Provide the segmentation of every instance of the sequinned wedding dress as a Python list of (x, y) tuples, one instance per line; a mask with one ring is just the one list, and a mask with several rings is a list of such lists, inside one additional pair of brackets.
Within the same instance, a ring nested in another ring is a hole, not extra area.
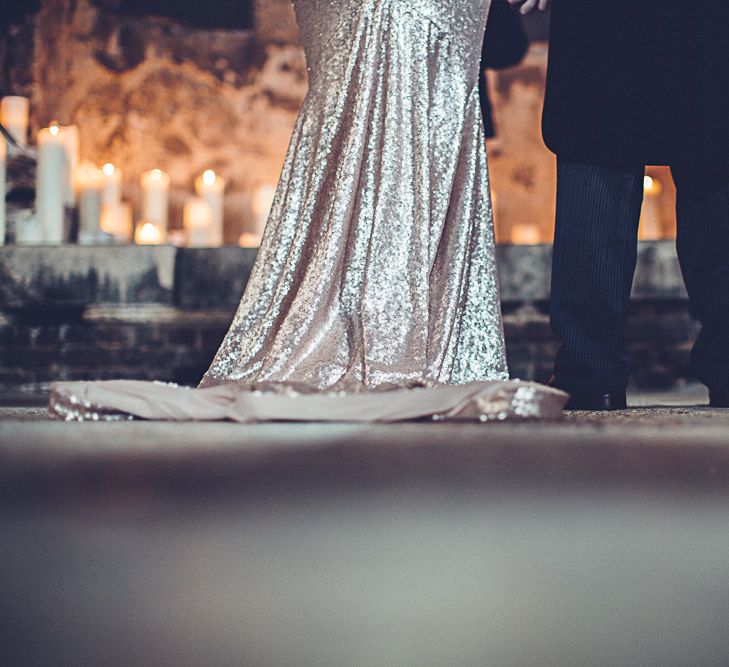
[(296, 0), (295, 5), (309, 70), (309, 90), (294, 131), (276, 196), (253, 273), (229, 331), (198, 390), (140, 382), (57, 383), (52, 390), (51, 411), (67, 419), (135, 416), (154, 419), (311, 420), (391, 421), (428, 417), (484, 420), (558, 415), (566, 397), (559, 392), (531, 383), (508, 382), (494, 254), (493, 222), (478, 90), (479, 59), (490, 0)]

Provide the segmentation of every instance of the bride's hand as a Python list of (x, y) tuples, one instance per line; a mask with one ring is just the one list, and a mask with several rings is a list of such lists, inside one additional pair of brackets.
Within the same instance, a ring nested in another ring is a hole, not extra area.
[(536, 9), (542, 11), (546, 11), (549, 7), (551, 0), (507, 0), (512, 6), (521, 5), (519, 10), (522, 15), (526, 15)]

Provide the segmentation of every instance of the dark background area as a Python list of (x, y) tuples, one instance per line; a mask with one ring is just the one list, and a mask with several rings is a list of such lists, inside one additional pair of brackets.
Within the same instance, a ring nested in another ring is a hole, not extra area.
[[(165, 17), (205, 28), (244, 29), (251, 27), (253, 18), (253, 0), (211, 0), (202, 3), (194, 0), (94, 0), (95, 4), (108, 10), (122, 14), (139, 16), (154, 15)], [(0, 30), (5, 31), (9, 25), (21, 22), (28, 14), (36, 12), (40, 5), (40, 0), (6, 0), (0, 10)], [(525, 18), (525, 23), (531, 41), (548, 40), (549, 24), (549, 15), (536, 12)]]

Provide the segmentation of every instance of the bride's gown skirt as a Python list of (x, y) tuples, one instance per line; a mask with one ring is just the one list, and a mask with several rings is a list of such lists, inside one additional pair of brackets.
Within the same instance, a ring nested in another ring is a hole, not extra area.
[[(56, 407), (64, 405), (59, 386), (81, 403), (99, 407), (99, 391), (106, 391), (103, 414), (116, 412), (163, 418), (204, 418), (199, 410), (162, 410), (164, 392), (172, 405), (212, 400), (239, 407), (223, 417), (244, 420), (346, 418), (376, 420), (442, 415), (475, 417), (548, 416), (560, 413), (564, 395), (536, 385), (508, 382), (494, 252), (493, 220), (478, 91), (480, 52), (490, 0), (297, 0), (295, 4), (308, 64), (309, 90), (293, 133), (276, 197), (252, 275), (228, 334), (197, 391), (157, 387), (132, 383), (55, 386)], [(146, 411), (132, 411), (128, 402), (109, 404), (114, 395), (128, 397), (142, 390)]]

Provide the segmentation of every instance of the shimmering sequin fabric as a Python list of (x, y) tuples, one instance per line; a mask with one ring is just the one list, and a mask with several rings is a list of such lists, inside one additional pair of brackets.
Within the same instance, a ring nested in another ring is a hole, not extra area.
[(278, 191), (253, 274), (231, 327), (199, 390), (161, 384), (123, 381), (54, 384), (50, 398), (50, 413), (65, 420), (112, 420), (130, 418), (181, 420), (390, 422), (417, 419), (485, 421), (558, 417), (567, 395), (540, 385), (507, 381), (495, 262), (491, 207), (477, 84), (482, 35), (490, 0), (298, 0), (296, 5), (310, 69), (310, 89), (294, 132)]
[(359, 389), (386, 385), (451, 384), (507, 378), (494, 254), (493, 222), (477, 83), (482, 41), (490, 0), (297, 0), (295, 4), (309, 66), (310, 88), (292, 137), (276, 198), (251, 279), (231, 327), (201, 386), (231, 383), (284, 382), (320, 388)]

